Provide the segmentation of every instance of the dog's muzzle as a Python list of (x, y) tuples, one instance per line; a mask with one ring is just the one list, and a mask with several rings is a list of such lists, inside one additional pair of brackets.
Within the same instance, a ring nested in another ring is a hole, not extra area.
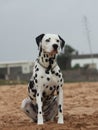
[(56, 44), (54, 44), (52, 45), (53, 49), (51, 53), (51, 54), (55, 54), (58, 53), (58, 45)]
[(58, 49), (58, 45), (56, 44), (54, 44), (52, 45), (54, 50), (57, 50)]

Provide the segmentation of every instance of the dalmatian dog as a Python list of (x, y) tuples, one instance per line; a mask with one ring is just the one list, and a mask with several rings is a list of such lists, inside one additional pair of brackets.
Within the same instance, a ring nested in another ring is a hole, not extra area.
[(56, 55), (61, 51), (64, 46), (65, 42), (59, 35), (53, 34), (42, 34), (37, 37), (36, 38), (36, 42), (38, 46), (39, 50), (39, 55), (36, 61), (35, 62), (33, 69), (33, 74), (28, 85), (28, 97), (22, 101), (21, 107), (23, 111), (29, 117), (35, 122), (36, 122), (40, 125), (41, 124), (43, 124), (43, 122), (51, 120), (51, 121), (55, 119), (54, 118), (58, 117), (58, 122), (59, 124), (63, 124), (64, 123), (63, 118), (63, 79), (62, 74), (58, 65), (57, 64), (56, 59)]

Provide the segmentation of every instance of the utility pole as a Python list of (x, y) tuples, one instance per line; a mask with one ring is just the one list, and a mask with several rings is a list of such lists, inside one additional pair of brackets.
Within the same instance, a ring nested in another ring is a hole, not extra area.
[(88, 42), (90, 52), (91, 56), (92, 64), (92, 66), (94, 62), (93, 57), (94, 59), (93, 55), (91, 42), (90, 36), (90, 32), (88, 26), (88, 21), (86, 16), (82, 17), (84, 18), (84, 21), (86, 33)]

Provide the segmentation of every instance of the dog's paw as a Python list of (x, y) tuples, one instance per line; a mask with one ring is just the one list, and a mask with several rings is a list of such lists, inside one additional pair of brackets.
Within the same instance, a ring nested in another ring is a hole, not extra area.
[(39, 116), (37, 124), (40, 125), (44, 124), (43, 123), (43, 119), (44, 118), (40, 117)]
[(37, 122), (38, 125), (43, 125), (43, 120), (38, 120), (38, 124)]
[(58, 120), (58, 124), (64, 124), (64, 122), (63, 118), (59, 118)]

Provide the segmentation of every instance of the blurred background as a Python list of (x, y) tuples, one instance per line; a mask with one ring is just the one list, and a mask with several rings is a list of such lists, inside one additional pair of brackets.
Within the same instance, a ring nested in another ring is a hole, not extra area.
[(8, 83), (29, 81), (32, 73), (32, 69), (34, 62), (38, 55), (38, 49), (35, 41), (35, 37), (42, 33), (55, 33), (60, 35), (66, 42), (65, 47), (62, 53), (58, 55), (57, 60), (60, 67), (63, 73), (66, 82), (87, 81), (98, 81), (98, 35), (98, 13), (97, 15), (98, 9), (98, 0), (57, 0), (41, 0), (43, 1), (35, 0), (0, 0), (0, 85), (6, 82)]

